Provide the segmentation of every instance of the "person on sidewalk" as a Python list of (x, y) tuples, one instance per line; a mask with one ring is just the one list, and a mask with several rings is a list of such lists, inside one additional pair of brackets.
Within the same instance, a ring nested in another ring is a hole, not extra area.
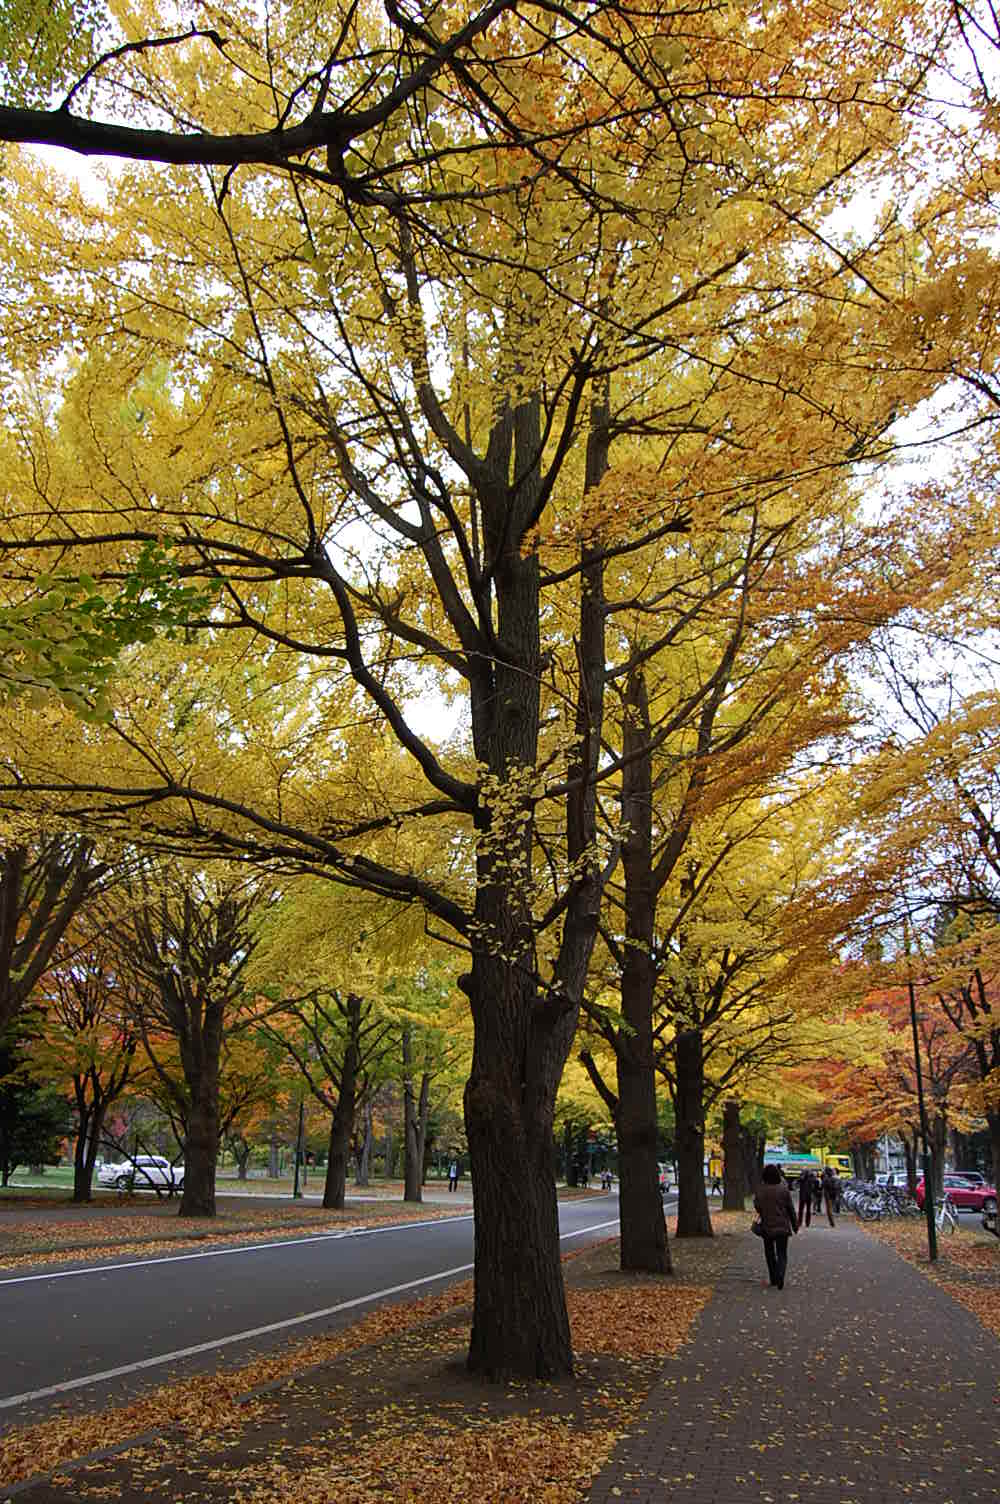
[(834, 1172), (830, 1166), (826, 1166), (823, 1170), (821, 1180), (823, 1200), (825, 1205), (830, 1227), (836, 1226), (832, 1209), (837, 1201), (837, 1192), (838, 1188), (837, 1179)]
[(798, 1185), (798, 1209), (797, 1228), (801, 1229), (804, 1224), (808, 1228), (811, 1224), (816, 1178), (811, 1170), (805, 1169), (800, 1177)]
[(453, 1192), (457, 1190), (459, 1174), (459, 1167), (457, 1162), (453, 1161), (450, 1165), (449, 1170), (449, 1192)]
[(788, 1184), (783, 1181), (778, 1165), (764, 1166), (762, 1181), (754, 1197), (754, 1205), (760, 1217), (765, 1254), (771, 1286), (783, 1289), (787, 1264), (788, 1237), (797, 1233), (797, 1214)]

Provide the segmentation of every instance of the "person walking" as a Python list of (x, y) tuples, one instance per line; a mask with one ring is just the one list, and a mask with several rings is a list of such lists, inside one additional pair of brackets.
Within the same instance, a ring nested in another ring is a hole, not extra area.
[(778, 1165), (764, 1166), (761, 1183), (754, 1197), (754, 1204), (759, 1216), (770, 1285), (783, 1290), (786, 1273), (788, 1237), (797, 1233), (797, 1214), (788, 1184), (783, 1181)]
[(834, 1172), (830, 1166), (826, 1166), (822, 1172), (821, 1183), (822, 1195), (828, 1218), (829, 1224), (832, 1228), (835, 1224), (833, 1209), (837, 1199), (837, 1179)]
[(816, 1178), (811, 1170), (805, 1169), (799, 1179), (798, 1188), (798, 1210), (797, 1226), (800, 1230), (804, 1224), (808, 1228), (811, 1223)]
[(459, 1167), (457, 1161), (452, 1161), (449, 1168), (449, 1192), (456, 1192), (459, 1175)]

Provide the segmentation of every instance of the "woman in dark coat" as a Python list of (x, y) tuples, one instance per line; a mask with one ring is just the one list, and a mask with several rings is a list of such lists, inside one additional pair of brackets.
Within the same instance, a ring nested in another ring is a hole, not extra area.
[(782, 1290), (786, 1273), (788, 1238), (797, 1232), (797, 1215), (790, 1190), (776, 1165), (766, 1165), (762, 1173), (762, 1182), (753, 1198), (762, 1226), (764, 1248), (771, 1285)]

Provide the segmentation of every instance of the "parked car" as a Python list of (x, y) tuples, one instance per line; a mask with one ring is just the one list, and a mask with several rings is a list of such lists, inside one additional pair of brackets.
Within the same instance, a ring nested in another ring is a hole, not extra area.
[(184, 1182), (184, 1166), (173, 1166), (165, 1156), (139, 1155), (132, 1161), (126, 1161), (119, 1164), (104, 1164), (97, 1173), (98, 1186), (112, 1186), (123, 1190), (132, 1186), (136, 1189), (153, 1189), (167, 1187), (171, 1192), (182, 1190)]
[[(995, 1212), (997, 1204), (997, 1194), (994, 1187), (987, 1185), (973, 1185), (962, 1176), (955, 1173), (946, 1173), (943, 1178), (944, 1188), (956, 1208), (980, 1211), (991, 1210)], [(918, 1204), (922, 1208), (924, 1201), (924, 1181), (921, 1176), (914, 1193)]]
[(971, 1171), (955, 1171), (946, 1173), (952, 1174), (957, 1178), (975, 1186), (988, 1186), (987, 1178), (979, 1172)]

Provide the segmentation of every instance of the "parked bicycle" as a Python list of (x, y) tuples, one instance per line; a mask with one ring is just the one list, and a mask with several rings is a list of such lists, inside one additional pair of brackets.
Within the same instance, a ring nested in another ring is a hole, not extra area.
[(955, 1206), (950, 1196), (946, 1191), (936, 1213), (935, 1222), (938, 1230), (953, 1232), (957, 1230), (959, 1222)]

